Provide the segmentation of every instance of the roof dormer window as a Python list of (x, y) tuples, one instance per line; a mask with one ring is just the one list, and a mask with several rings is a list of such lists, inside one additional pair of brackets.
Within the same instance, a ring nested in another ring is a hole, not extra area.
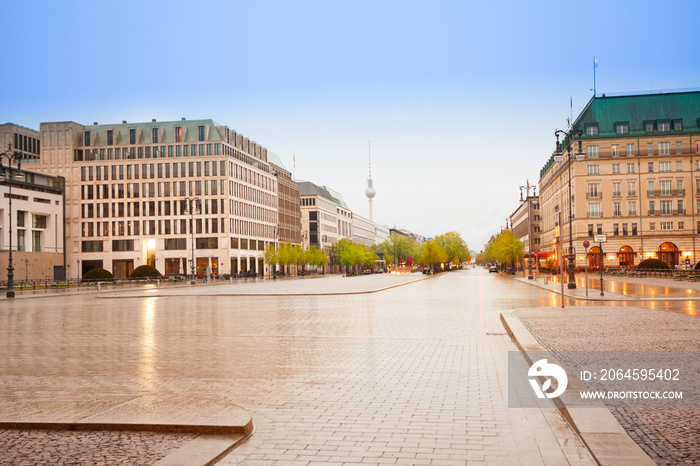
[(597, 136), (598, 134), (598, 128), (597, 124), (593, 125), (590, 125), (586, 127), (586, 136)]

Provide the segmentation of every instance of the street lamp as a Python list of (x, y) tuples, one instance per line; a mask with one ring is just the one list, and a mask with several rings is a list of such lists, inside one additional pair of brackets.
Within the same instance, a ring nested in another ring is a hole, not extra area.
[(562, 144), (566, 144), (567, 157), (568, 179), (568, 186), (569, 190), (568, 194), (569, 208), (569, 243), (568, 266), (568, 289), (576, 289), (574, 273), (574, 259), (572, 221), (573, 217), (572, 208), (571, 177), (571, 149), (572, 143), (576, 138), (578, 142), (578, 149), (575, 155), (577, 161), (582, 161), (586, 157), (582, 149), (582, 142), (581, 138), (583, 134), (582, 130), (571, 128), (568, 132), (563, 130), (555, 130), (556, 142), (555, 150), (553, 154), (554, 160), (558, 162), (563, 161), (563, 154), (559, 139), (560, 134), (564, 138)]
[(189, 213), (191, 218), (190, 225), (191, 236), (192, 240), (191, 253), (191, 284), (196, 285), (195, 257), (194, 256), (195, 248), (194, 225), (194, 213), (200, 213), (201, 209), (198, 205), (199, 201), (200, 201), (198, 197), (189, 197), (185, 199), (186, 203), (184, 212), (185, 214)]
[(520, 186), (520, 201), (523, 202), (523, 189), (527, 190), (526, 191), (526, 200), (528, 204), (528, 239), (529, 243), (528, 250), (527, 262), (528, 272), (528, 279), (533, 280), (532, 265), (531, 257), (532, 253), (532, 240), (531, 217), (531, 213), (530, 208), (531, 204), (530, 195), (530, 189), (534, 190), (533, 191), (533, 198), (536, 197), (536, 186), (530, 186), (528, 181), (527, 186)]
[[(8, 144), (8, 151), (0, 153), (0, 178), (0, 182), (7, 181), (9, 192), (9, 245), (9, 249), (7, 273), (7, 277), (8, 281), (7, 285), (6, 298), (15, 298), (14, 285), (14, 272), (12, 252), (12, 181), (24, 181), (24, 175), (21, 170), (21, 160), (22, 154), (18, 151), (12, 151), (11, 144)], [(2, 165), (5, 157), (9, 164), (6, 168)], [(12, 166), (13, 161), (17, 165), (17, 169), (13, 171)]]

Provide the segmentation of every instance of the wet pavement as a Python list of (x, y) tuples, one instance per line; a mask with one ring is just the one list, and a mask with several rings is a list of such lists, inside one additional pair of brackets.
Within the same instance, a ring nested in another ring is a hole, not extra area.
[[(382, 276), (280, 281), (273, 294), (260, 290), (255, 283), (86, 293), (0, 302), (0, 417), (67, 418), (78, 412), (98, 416), (138, 398), (132, 415), (146, 419), (152, 406), (170, 405), (182, 419), (195, 418), (203, 411), (235, 407), (251, 414), (257, 427), (254, 434), (222, 460), (221, 464), (462, 464), (469, 462), (513, 464), (593, 464), (592, 458), (572, 429), (554, 409), (507, 409), (507, 352), (516, 350), (497, 319), (501, 310), (550, 306), (553, 294), (504, 277), (490, 276), (484, 269), (468, 269), (397, 287), (402, 277)], [(0, 435), (0, 459), (12, 458), (16, 450), (9, 450), (7, 436)], [(301, 284), (305, 287), (303, 296), (288, 296), (288, 291)], [(354, 294), (327, 295), (335, 291)]]

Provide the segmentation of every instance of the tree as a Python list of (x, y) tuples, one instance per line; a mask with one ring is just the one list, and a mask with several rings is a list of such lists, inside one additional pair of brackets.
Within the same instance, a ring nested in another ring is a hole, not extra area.
[(435, 237), (434, 242), (443, 248), (447, 255), (449, 261), (456, 265), (458, 265), (464, 262), (471, 260), (471, 255), (466, 243), (457, 232), (452, 231)]
[(422, 247), (422, 252), (421, 256), (423, 263), (428, 265), (434, 270), (436, 265), (446, 262), (450, 258), (445, 250), (436, 240), (432, 240), (425, 243)]
[(523, 244), (518, 238), (514, 236), (511, 230), (504, 230), (490, 243), (486, 250), (489, 254), (489, 256), (501, 263), (514, 263), (516, 259), (520, 262), (522, 262), (524, 258), (524, 248)]
[(407, 236), (399, 234), (392, 234), (380, 246), (385, 255), (387, 263), (398, 264), (399, 260), (404, 260), (414, 255), (415, 246), (412, 240)]

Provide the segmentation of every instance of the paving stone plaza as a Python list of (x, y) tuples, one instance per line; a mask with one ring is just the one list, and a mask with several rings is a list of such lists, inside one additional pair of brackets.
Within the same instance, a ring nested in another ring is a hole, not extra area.
[[(554, 284), (533, 283), (475, 268), (426, 278), (416, 274), (257, 281), (177, 287), (130, 288), (19, 296), (0, 303), (0, 464), (204, 464), (216, 457), (220, 464), (526, 464), (606, 464), (554, 407), (542, 409), (508, 407), (508, 352), (519, 351), (500, 320), (501, 313), (511, 312), (542, 345), (551, 349), (585, 347), (611, 351), (620, 335), (637, 342), (636, 349), (656, 349), (672, 338), (671, 348), (698, 350), (695, 284), (663, 282), (607, 283), (608, 301), (581, 301), (581, 287), (567, 299), (563, 311)], [(617, 419), (646, 454), (648, 463), (669, 464), (698, 461), (696, 418), (692, 411), (683, 413), (625, 413)], [(664, 292), (663, 284), (674, 285), (664, 303), (631, 300)], [(596, 321), (613, 320), (618, 327), (608, 335), (597, 332)], [(670, 323), (673, 336), (657, 331)], [(622, 330), (639, 323), (632, 337)], [(243, 426), (241, 431), (225, 430), (224, 426)]]

